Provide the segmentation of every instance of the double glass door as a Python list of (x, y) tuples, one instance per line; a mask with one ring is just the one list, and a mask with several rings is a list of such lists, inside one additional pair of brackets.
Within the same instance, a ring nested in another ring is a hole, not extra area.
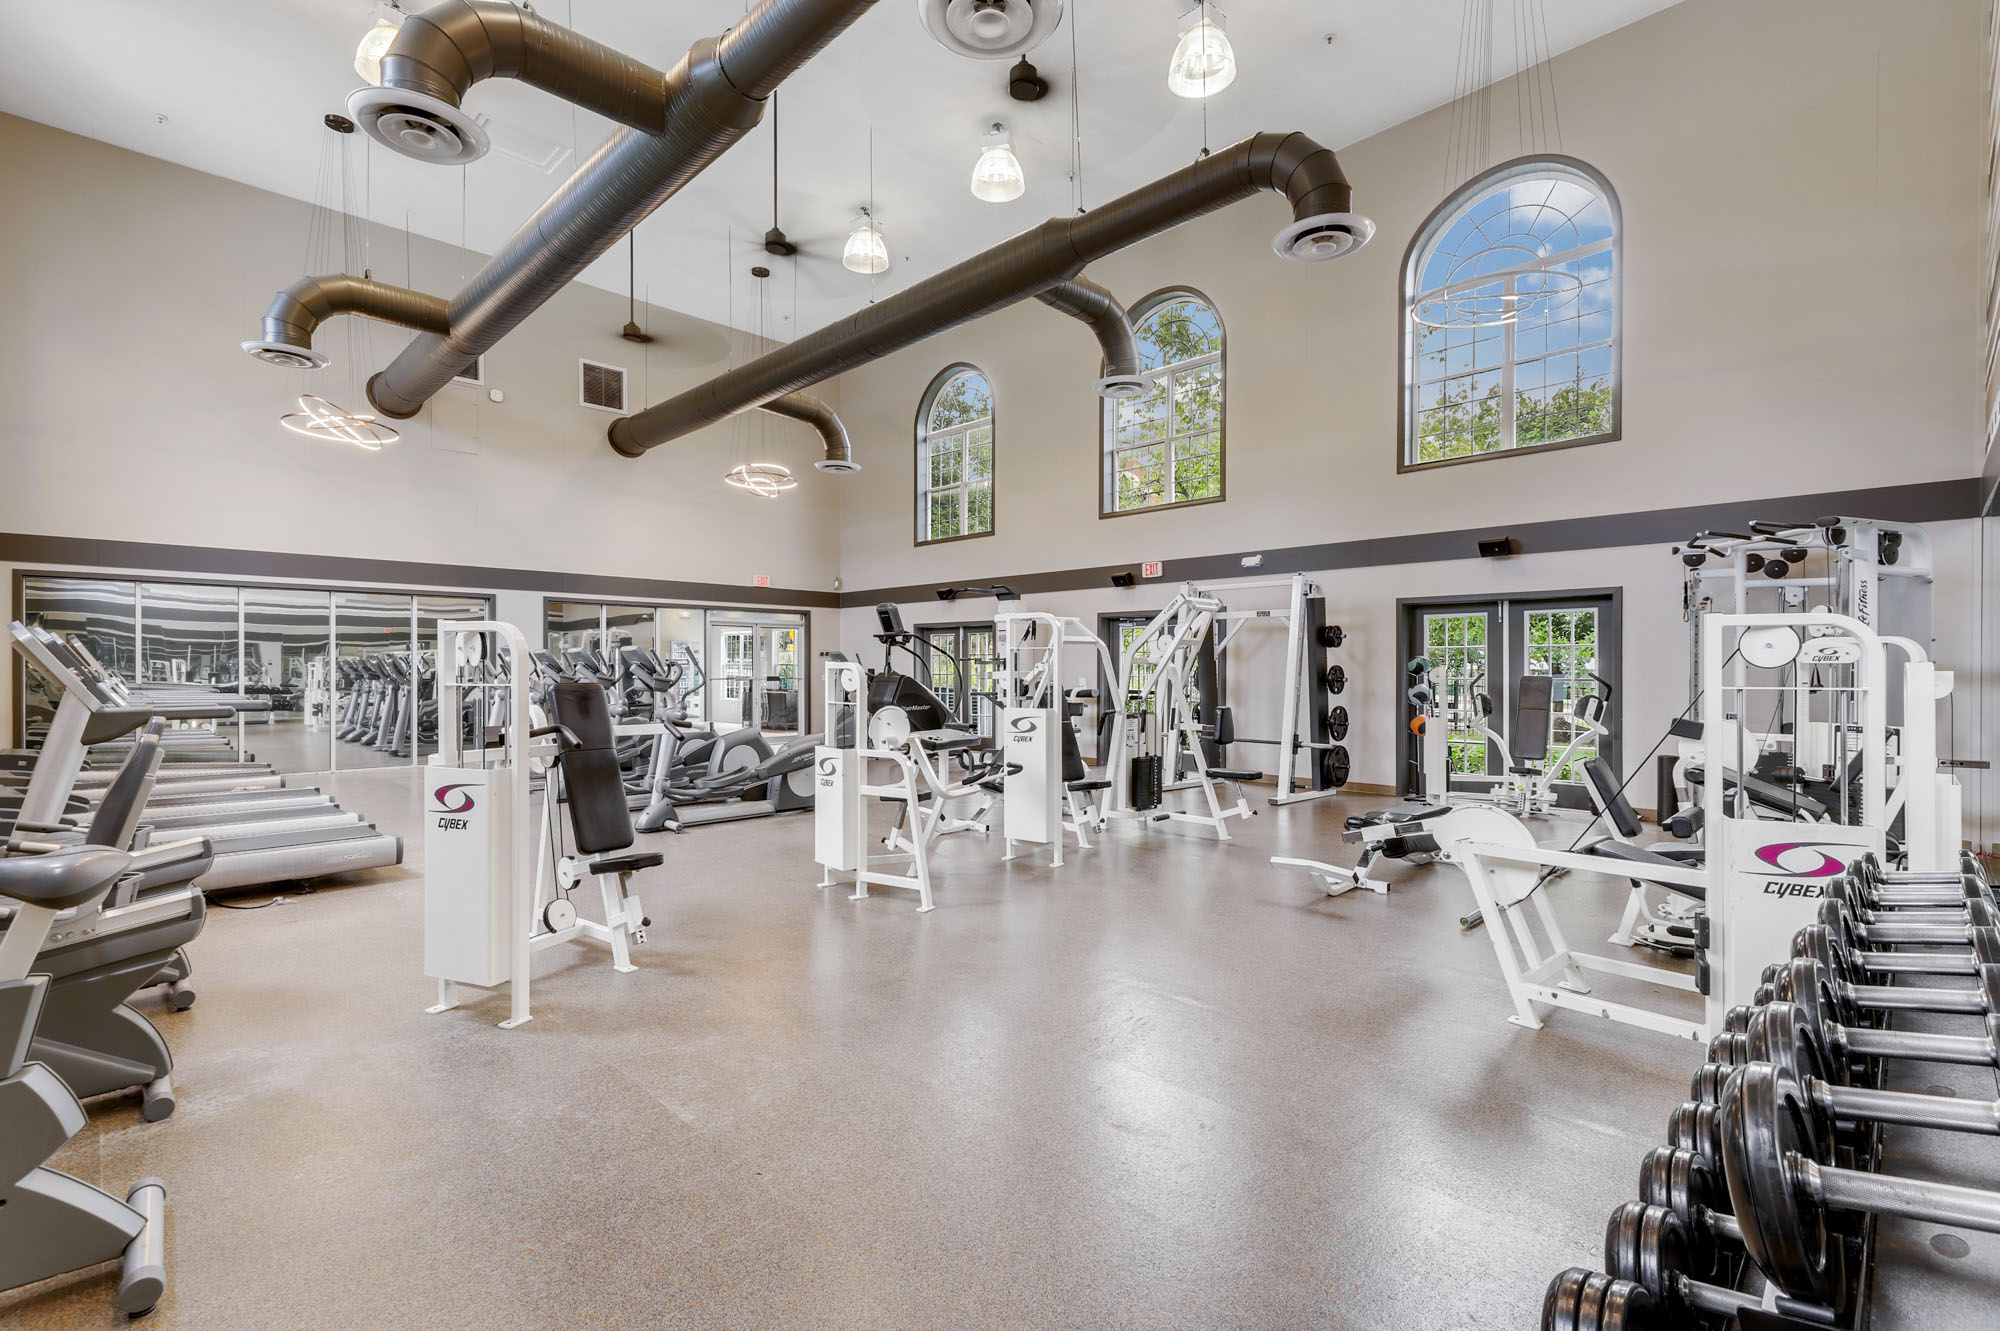
[(768, 734), (801, 734), (804, 708), (804, 626), (801, 618), (763, 619), (711, 611), (708, 629), (708, 655), (711, 665), (709, 696), (713, 725), (720, 731), (752, 726)]
[[(1479, 789), (1488, 784), (1478, 778), (1503, 774), (1511, 757), (1487, 732), (1507, 738), (1512, 749), (1521, 747), (1516, 731), (1520, 679), (1527, 675), (1553, 678), (1548, 744), (1539, 762), (1561, 764), (1555, 789), (1562, 805), (1588, 807), (1581, 786), (1581, 763), (1600, 755), (1617, 768), (1616, 740), (1619, 732), (1619, 624), (1615, 600), (1609, 595), (1588, 595), (1411, 603), (1405, 604), (1405, 660), (1421, 656), (1442, 670), (1440, 696), (1449, 731), (1448, 745), (1454, 788)], [(1577, 701), (1600, 690), (1600, 680), (1613, 687), (1603, 719), (1604, 733), (1594, 733), (1576, 717)], [(1406, 774), (1418, 756), (1407, 724), (1415, 712), (1406, 702), (1403, 728)], [(1492, 710), (1482, 727), (1477, 699), (1484, 694)], [(1415, 786), (1406, 776), (1405, 793)]]

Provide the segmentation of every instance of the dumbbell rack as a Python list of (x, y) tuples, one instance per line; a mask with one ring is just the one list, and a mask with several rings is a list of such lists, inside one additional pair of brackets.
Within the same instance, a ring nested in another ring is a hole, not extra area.
[[(1744, 1250), (1714, 1239), (1719, 1259), (1714, 1270), (1695, 1277), (1705, 1284), (1758, 1296), (1766, 1306), (1742, 1311), (1732, 1319), (1676, 1320), (1662, 1307), (1655, 1321), (1641, 1318), (1633, 1325), (1723, 1327), (1746, 1331), (1906, 1331), (1992, 1326), (2000, 1303), (2000, 1235), (1940, 1227), (1937, 1223), (1852, 1211), (1830, 1211), (1827, 1231), (1843, 1245), (1847, 1287), (1840, 1310), (1771, 1295), (1763, 1274)], [(1918, 1179), (1991, 1191), (2000, 1185), (2000, 1153), (1990, 1137), (1918, 1127), (1885, 1134), (1882, 1124), (1843, 1119), (1834, 1143), (1836, 1169), (1878, 1172), (1890, 1179)], [(1984, 1101), (2000, 1098), (2000, 1072), (1991, 1067), (1885, 1057), (1852, 1062), (1846, 1084), (1875, 1090)], [(1965, 1017), (1923, 1011), (1881, 1012), (1879, 1025), (1901, 1032), (1964, 1036)], [(1562, 1276), (1552, 1284), (1543, 1327), (1622, 1327), (1623, 1322), (1551, 1318)], [(1933, 972), (1906, 977), (1922, 988), (1958, 987), (1957, 981)], [(1701, 1099), (1703, 1076), (1697, 1076), (1690, 1099)], [(1712, 1162), (1717, 1190), (1721, 1191), (1721, 1164)]]

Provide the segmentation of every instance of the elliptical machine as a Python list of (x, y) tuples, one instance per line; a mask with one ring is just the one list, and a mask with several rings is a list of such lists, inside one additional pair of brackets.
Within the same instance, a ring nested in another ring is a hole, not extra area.
[(132, 856), (109, 848), (78, 847), (0, 860), (0, 896), (14, 904), (14, 919), (0, 945), (0, 1289), (8, 1289), (113, 1260), (121, 1261), (116, 1302), (127, 1314), (141, 1315), (154, 1308), (165, 1289), (164, 1225), (165, 1187), (158, 1179), (141, 1180), (124, 1199), (42, 1164), (73, 1137), (86, 1120), (74, 1093), (44, 1063), (26, 1061), (52, 981), (45, 975), (31, 973), (61, 911), (84, 909), (101, 900), (133, 863)]

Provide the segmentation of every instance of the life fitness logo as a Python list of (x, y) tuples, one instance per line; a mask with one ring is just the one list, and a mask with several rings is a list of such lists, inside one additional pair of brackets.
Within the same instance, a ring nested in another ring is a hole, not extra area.
[(1031, 716), (1017, 716), (1010, 719), (1010, 727), (1013, 732), (1009, 741), (1018, 744), (1024, 744), (1033, 742), (1038, 732), (1038, 718)]
[(1848, 867), (1845, 861), (1827, 852), (1833, 850), (1852, 853), (1859, 848), (1835, 843), (1781, 842), (1760, 846), (1753, 852), (1757, 859), (1785, 876), (1766, 880), (1762, 893), (1782, 897), (1823, 897), (1826, 892), (1826, 881), (1843, 873)]
[(476, 805), (470, 790), (462, 785), (452, 784), (439, 787), (432, 794), (433, 802), (440, 814), (435, 825), (441, 830), (464, 830), (470, 826), (470, 819), (460, 816), (471, 812)]

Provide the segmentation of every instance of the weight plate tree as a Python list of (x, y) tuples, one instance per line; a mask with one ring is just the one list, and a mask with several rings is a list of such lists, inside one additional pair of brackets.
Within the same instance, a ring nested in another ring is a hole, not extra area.
[(1351, 768), (1351, 759), (1344, 745), (1351, 724), (1347, 707), (1332, 700), (1346, 688), (1346, 667), (1328, 661), (1326, 654), (1343, 646), (1345, 639), (1344, 628), (1327, 622), (1325, 596), (1307, 597), (1304, 631), (1307, 647), (1308, 675), (1324, 687), (1308, 688), (1306, 740), (1310, 747), (1312, 788), (1317, 791), (1339, 789), (1347, 783)]

